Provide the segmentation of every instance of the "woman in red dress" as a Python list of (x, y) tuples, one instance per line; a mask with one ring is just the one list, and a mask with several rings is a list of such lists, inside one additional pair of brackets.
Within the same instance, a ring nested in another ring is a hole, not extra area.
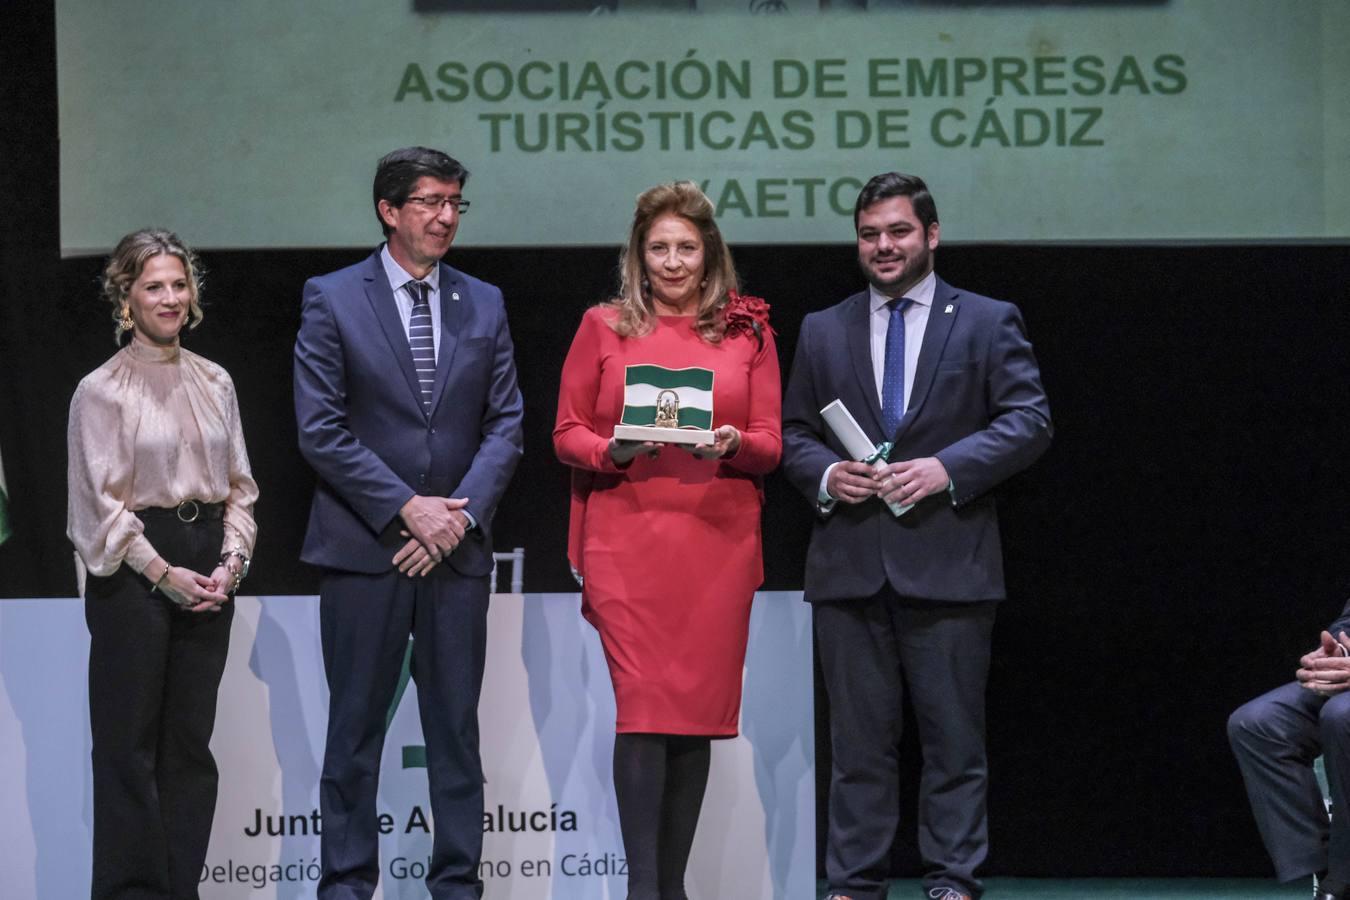
[[(641, 194), (621, 261), (619, 297), (586, 311), (563, 368), (554, 440), (557, 456), (573, 470), (569, 558), (583, 584), (583, 614), (600, 634), (615, 691), (617, 714), (613, 771), (629, 877), (628, 900), (684, 900), (684, 874), (707, 781), (711, 739), (737, 735), (751, 597), (763, 580), (761, 538), (762, 476), (777, 467), (781, 453), (780, 372), (765, 302), (740, 295), (731, 257), (714, 220), (712, 203), (692, 182), (679, 182), (655, 187)], [(714, 442), (697, 446), (614, 440), (614, 428), (624, 414), (626, 369), (638, 365), (711, 371), (711, 401)]]

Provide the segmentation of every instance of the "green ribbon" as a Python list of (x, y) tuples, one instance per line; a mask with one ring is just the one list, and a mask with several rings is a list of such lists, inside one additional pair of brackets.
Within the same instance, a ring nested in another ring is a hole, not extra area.
[(893, 446), (891, 442), (883, 442), (877, 446), (875, 452), (861, 461), (867, 464), (874, 466), (876, 462), (884, 460), (888, 457)]

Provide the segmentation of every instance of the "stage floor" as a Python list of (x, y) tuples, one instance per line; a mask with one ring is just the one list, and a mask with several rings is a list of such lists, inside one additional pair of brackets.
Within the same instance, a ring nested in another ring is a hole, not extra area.
[[(1080, 879), (986, 878), (986, 900), (1285, 900), (1290, 897), (1305, 900), (1311, 895), (1311, 879), (1283, 886), (1270, 879)], [(892, 884), (887, 900), (923, 900), (919, 881), (900, 881)], [(825, 896), (824, 882), (818, 885), (818, 898)]]

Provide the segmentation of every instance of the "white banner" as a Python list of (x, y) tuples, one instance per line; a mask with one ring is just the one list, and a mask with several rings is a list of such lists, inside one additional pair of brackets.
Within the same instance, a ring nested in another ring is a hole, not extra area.
[[(579, 596), (563, 594), (495, 595), (490, 608), (488, 662), (480, 715), (487, 787), (482, 877), (493, 900), (601, 900), (624, 897), (624, 862), (610, 775), (614, 717), (613, 695), (598, 637), (579, 615)], [(318, 785), (324, 742), (327, 700), (319, 640), (317, 599), (309, 597), (240, 597), (212, 746), (221, 772), (219, 799), (202, 889), (203, 898), (312, 898), (318, 876)], [(741, 738), (714, 743), (711, 776), (687, 879), (691, 900), (733, 897), (763, 900), (807, 900), (815, 895), (814, 764), (810, 615), (798, 592), (757, 594), (752, 617)], [(88, 642), (81, 600), (0, 600), (0, 898), (58, 900), (89, 895), (91, 800), (86, 677)], [(391, 723), (380, 775), (381, 898), (421, 898), (432, 829), (414, 688), (409, 687)]]
[[(102, 252), (125, 231), (162, 222), (201, 248), (369, 246), (379, 240), (369, 190), (376, 159), (394, 147), (420, 143), (447, 150), (471, 169), (461, 243), (497, 246), (620, 243), (637, 193), (656, 182), (688, 177), (706, 186), (730, 241), (781, 244), (849, 241), (853, 201), (866, 177), (895, 168), (923, 175), (935, 191), (947, 241), (1343, 240), (1350, 236), (1350, 7), (1344, 0), (1204, 0), (1095, 4), (867, 4), (868, 11), (827, 12), (819, 2), (700, 3), (690, 13), (643, 12), (643, 2), (517, 4), (554, 9), (593, 5), (603, 13), (478, 13), (494, 4), (431, 0), (238, 0), (228, 3), (139, 0), (135, 4), (57, 0), (63, 253)], [(728, 7), (780, 11), (780, 16), (717, 12)]]

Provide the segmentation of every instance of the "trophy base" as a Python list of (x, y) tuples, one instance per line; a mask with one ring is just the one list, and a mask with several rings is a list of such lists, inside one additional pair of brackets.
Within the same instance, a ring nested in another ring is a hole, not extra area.
[(616, 440), (647, 441), (662, 443), (693, 445), (712, 444), (716, 439), (713, 431), (700, 429), (626, 425), (620, 424), (615, 426), (613, 435)]

